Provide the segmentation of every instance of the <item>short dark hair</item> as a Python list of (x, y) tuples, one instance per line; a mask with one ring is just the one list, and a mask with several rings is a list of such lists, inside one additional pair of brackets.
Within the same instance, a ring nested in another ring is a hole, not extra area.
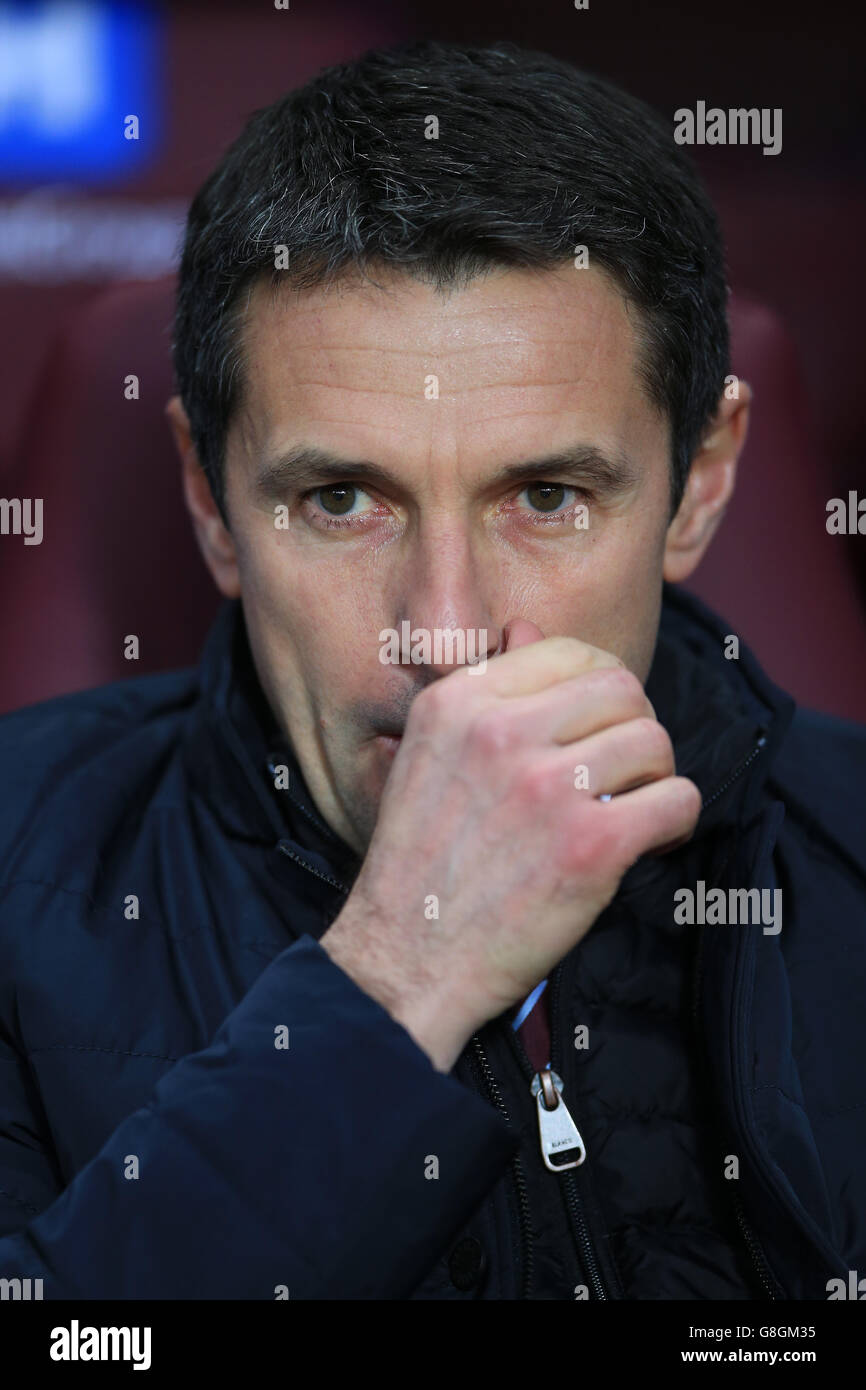
[[(463, 284), (491, 267), (555, 268), (586, 245), (590, 264), (602, 267), (638, 312), (640, 371), (648, 396), (670, 424), (672, 510), (679, 505), (694, 452), (717, 405), (729, 366), (725, 262), (716, 214), (689, 158), (673, 141), (673, 126), (646, 105), (612, 84), (547, 55), (502, 42), (480, 48), (425, 40), (385, 50), (325, 70), (307, 84), (255, 113), (191, 203), (181, 259), (173, 344), (175, 374), (197, 454), (225, 517), (224, 460), (227, 430), (243, 389), (242, 327), (249, 292), (260, 279), (305, 289), (326, 283), (354, 265), (367, 274), (381, 262), (443, 287)], [(425, 121), (433, 114), (439, 118), (438, 140), (425, 138)], [(275, 269), (277, 246), (287, 247), (287, 269)]]

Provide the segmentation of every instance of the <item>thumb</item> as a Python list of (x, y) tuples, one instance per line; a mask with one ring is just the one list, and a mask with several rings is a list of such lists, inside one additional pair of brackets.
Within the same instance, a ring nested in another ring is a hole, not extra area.
[(532, 622), (521, 618), (515, 618), (506, 623), (503, 632), (503, 652), (525, 646), (544, 639), (544, 634), (540, 628)]

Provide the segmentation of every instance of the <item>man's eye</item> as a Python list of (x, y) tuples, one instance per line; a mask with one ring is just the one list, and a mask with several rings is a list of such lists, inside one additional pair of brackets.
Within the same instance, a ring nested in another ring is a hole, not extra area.
[(332, 516), (340, 517), (352, 513), (359, 496), (364, 497), (363, 490), (347, 484), (337, 484), (324, 486), (314, 490), (311, 495), (323, 510)]
[(560, 484), (544, 482), (540, 482), (527, 486), (524, 490), (532, 508), (537, 511), (547, 513), (554, 513), (560, 509), (566, 501), (566, 493), (574, 493), (575, 489)]

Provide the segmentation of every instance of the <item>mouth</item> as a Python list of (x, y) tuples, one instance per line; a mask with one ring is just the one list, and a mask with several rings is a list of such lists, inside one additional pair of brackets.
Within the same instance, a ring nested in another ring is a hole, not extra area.
[(393, 757), (399, 747), (402, 737), (400, 734), (380, 733), (375, 737), (374, 743), (382, 749), (389, 757)]

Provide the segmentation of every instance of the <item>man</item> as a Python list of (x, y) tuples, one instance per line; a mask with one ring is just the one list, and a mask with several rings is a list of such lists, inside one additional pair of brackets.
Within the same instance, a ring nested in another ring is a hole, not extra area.
[(147, 678), (56, 701), (4, 719), (0, 1272), (44, 1281), (44, 1297), (687, 1299), (827, 1298), (828, 1282), (866, 1265), (866, 1100), (860, 1072), (866, 879), (859, 841), (865, 741), (855, 726), (797, 712), (744, 649), (728, 660), (725, 624), (672, 586), (694, 571), (725, 511), (747, 427), (749, 388), (729, 400), (725, 281), (716, 219), (669, 126), (622, 92), (541, 54), (422, 43), (336, 68), (255, 116), (192, 203), (181, 265), (174, 350), (179, 392), (168, 407), (198, 542), (226, 604), (197, 670)]

